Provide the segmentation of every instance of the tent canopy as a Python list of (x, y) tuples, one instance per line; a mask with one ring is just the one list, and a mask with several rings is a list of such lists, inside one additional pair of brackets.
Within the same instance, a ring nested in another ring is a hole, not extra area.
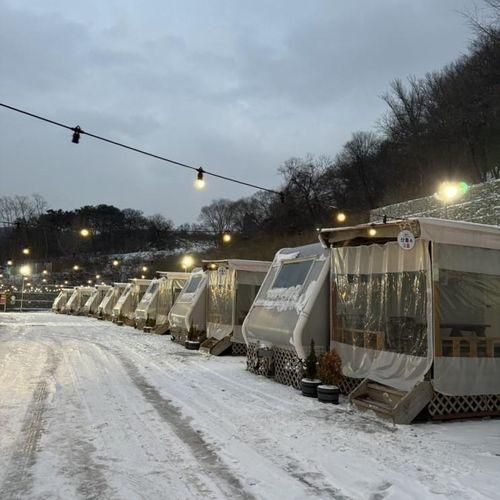
[(201, 268), (196, 268), (190, 275), (170, 311), (168, 316), (168, 320), (172, 328), (180, 331), (187, 332), (192, 328), (200, 332), (205, 332), (206, 328), (206, 303), (205, 305), (207, 277), (205, 272)]
[(253, 304), (243, 324), (243, 334), (247, 343), (256, 342), (270, 347), (277, 346), (287, 349), (294, 349), (300, 358), (304, 358), (309, 347), (310, 342), (313, 338), (319, 351), (324, 350), (328, 347), (329, 315), (328, 302), (328, 280), (329, 266), (328, 251), (318, 243), (301, 247), (281, 249), (276, 255)]
[(263, 261), (232, 259), (224, 260), (208, 260), (202, 261), (208, 277), (207, 294), (207, 336), (216, 338), (220, 340), (232, 334), (233, 342), (244, 342), (241, 330), (241, 326), (249, 310), (272, 262)]
[[(322, 230), (320, 237), (323, 243), (331, 247), (332, 282), (331, 291), (333, 318), (333, 345), (342, 356), (344, 374), (358, 378), (369, 378), (407, 391), (426, 376), (433, 364), (433, 384), (436, 391), (448, 395), (500, 394), (500, 227), (462, 222), (417, 218), (381, 224), (366, 224), (354, 227)], [(401, 234), (410, 231), (410, 240), (403, 240)]]

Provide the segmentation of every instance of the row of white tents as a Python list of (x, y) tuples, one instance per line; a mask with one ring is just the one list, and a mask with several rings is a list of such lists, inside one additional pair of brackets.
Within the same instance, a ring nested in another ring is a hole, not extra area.
[[(302, 376), (302, 361), (307, 356), (312, 338), (318, 354), (334, 348), (341, 356), (344, 379), (341, 388), (359, 408), (372, 410), (400, 422), (409, 422), (422, 413), (438, 418), (500, 414), (500, 227), (424, 218), (415, 218), (343, 228), (323, 229), (318, 237), (321, 243), (278, 251), (272, 263), (237, 260), (209, 261), (189, 275), (168, 273), (149, 283), (136, 280), (110, 288), (94, 312), (98, 299), (89, 304), (97, 289), (80, 288), (72, 292), (62, 310), (74, 313), (80, 304), (82, 312), (155, 329), (161, 323), (161, 333), (169, 330), (173, 339), (187, 345), (200, 343), (208, 352), (219, 353), (231, 347), (237, 354), (246, 350), (248, 370), (298, 387)], [(162, 295), (171, 299), (155, 299), (162, 285), (170, 290)], [(117, 305), (128, 301), (130, 306), (122, 311)], [(65, 302), (63, 290), (55, 305)], [(127, 292), (135, 294), (133, 299), (122, 299)]]

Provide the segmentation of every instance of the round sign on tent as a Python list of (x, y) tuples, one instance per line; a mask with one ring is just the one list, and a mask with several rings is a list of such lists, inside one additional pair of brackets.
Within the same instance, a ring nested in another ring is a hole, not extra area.
[(409, 230), (402, 230), (398, 235), (398, 243), (401, 248), (405, 250), (410, 250), (414, 248), (415, 244), (415, 237), (413, 233)]

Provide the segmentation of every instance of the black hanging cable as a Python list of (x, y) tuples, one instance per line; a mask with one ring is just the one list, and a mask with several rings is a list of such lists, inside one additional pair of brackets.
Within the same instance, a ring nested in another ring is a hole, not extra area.
[(68, 130), (73, 131), (72, 142), (78, 144), (80, 139), (80, 135), (86, 135), (95, 139), (126, 149), (175, 165), (207, 175), (231, 182), (250, 187), (278, 195), (283, 202), (284, 198), (283, 193), (275, 190), (250, 183), (226, 176), (184, 163), (180, 162), (134, 147), (85, 131), (79, 126), (72, 127), (66, 124), (26, 111), (0, 102), (0, 106), (5, 108), (48, 123)]

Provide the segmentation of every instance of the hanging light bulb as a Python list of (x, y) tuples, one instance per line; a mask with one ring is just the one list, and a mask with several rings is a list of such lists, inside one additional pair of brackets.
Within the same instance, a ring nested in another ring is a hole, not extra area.
[(338, 212), (336, 216), (336, 218), (337, 222), (342, 223), (346, 221), (347, 217), (345, 213), (343, 212)]
[(73, 129), (72, 142), (72, 143), (77, 144), (79, 143), (80, 137), (82, 130), (79, 126), (77, 126)]
[(204, 172), (202, 168), (200, 167), (197, 172), (197, 177), (194, 184), (196, 189), (203, 189), (205, 185), (204, 174)]

